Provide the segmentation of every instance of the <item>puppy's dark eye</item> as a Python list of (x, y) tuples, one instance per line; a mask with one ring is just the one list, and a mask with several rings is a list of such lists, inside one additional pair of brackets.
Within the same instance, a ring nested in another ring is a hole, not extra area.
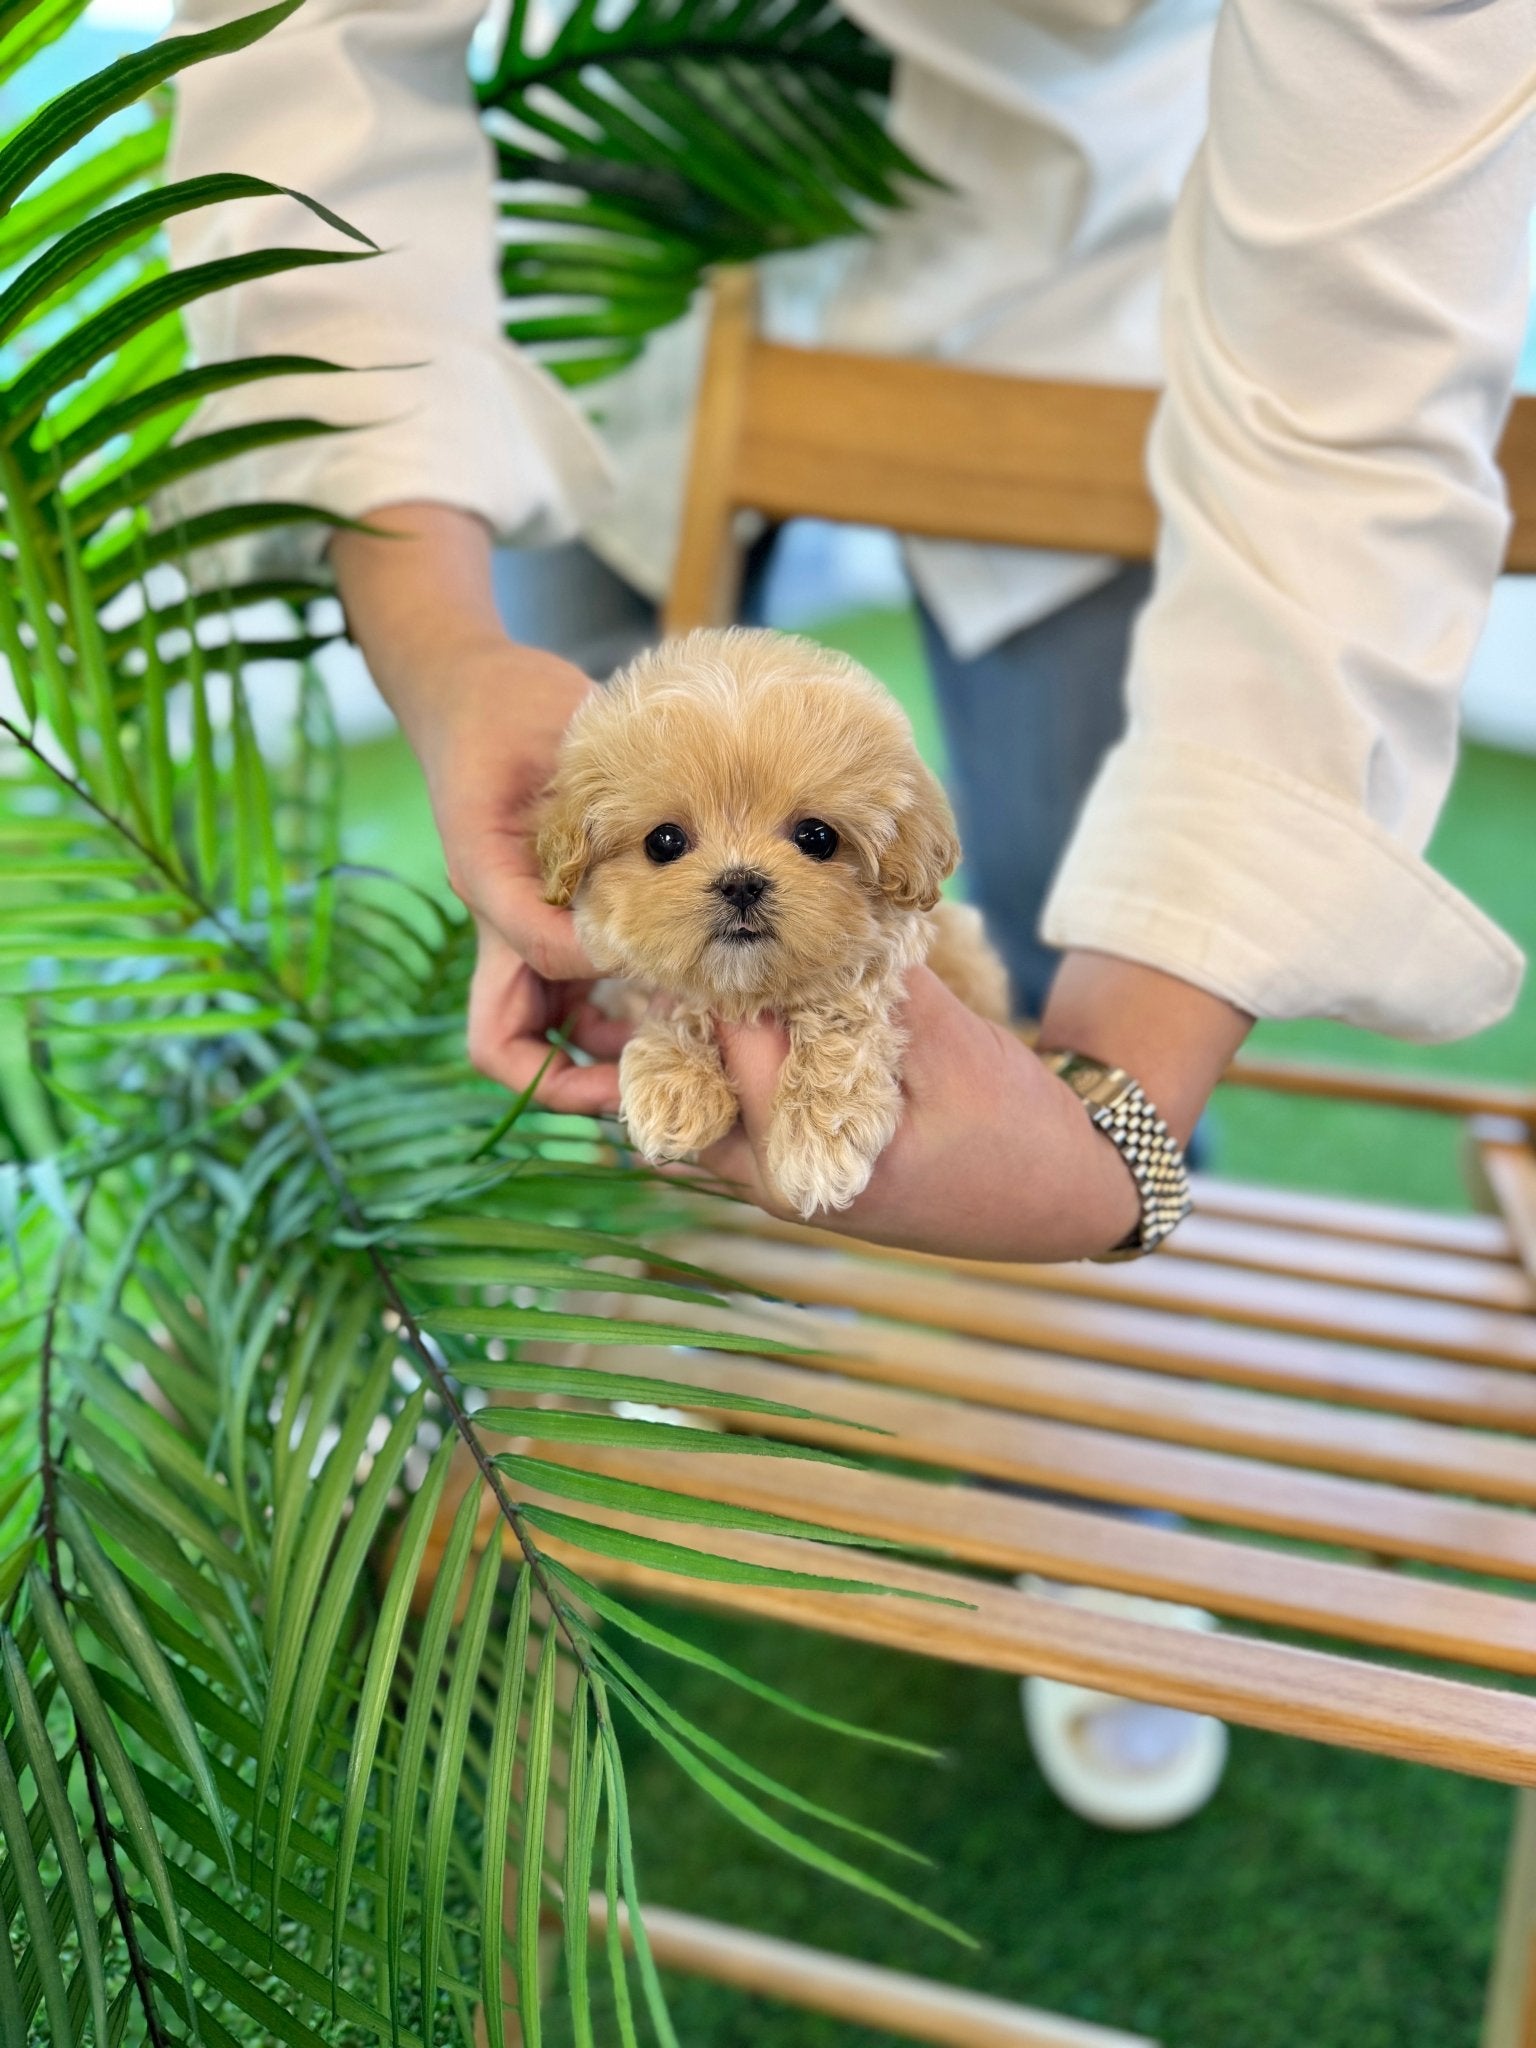
[(644, 850), (649, 860), (656, 864), (667, 864), (678, 859), (689, 850), (689, 840), (683, 830), (674, 823), (663, 823), (652, 830), (645, 838)]
[(833, 828), (819, 819), (807, 818), (800, 821), (794, 828), (792, 835), (795, 845), (808, 857), (817, 861), (827, 861), (836, 852), (839, 844), (839, 836)]

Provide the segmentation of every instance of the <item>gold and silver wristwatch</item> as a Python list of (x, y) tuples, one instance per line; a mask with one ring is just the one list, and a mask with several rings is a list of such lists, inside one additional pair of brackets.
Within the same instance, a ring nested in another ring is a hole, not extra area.
[(1126, 1241), (1098, 1257), (1100, 1262), (1127, 1260), (1155, 1251), (1193, 1206), (1183, 1152), (1138, 1083), (1126, 1072), (1070, 1050), (1041, 1051), (1041, 1061), (1080, 1097), (1092, 1122), (1119, 1150), (1134, 1180), (1141, 1203), (1141, 1221)]

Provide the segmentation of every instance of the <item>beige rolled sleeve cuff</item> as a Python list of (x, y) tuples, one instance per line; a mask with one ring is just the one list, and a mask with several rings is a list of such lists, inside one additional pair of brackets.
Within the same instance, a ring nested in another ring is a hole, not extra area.
[(1056, 948), (1097, 950), (1161, 968), (1264, 1018), (1330, 1017), (1422, 1043), (1468, 1036), (1500, 1020), (1515, 1001), (1525, 964), (1518, 948), (1466, 898), (1359, 809), (1287, 772), (1190, 744), (1132, 740), (1114, 750), (1097, 781), (1046, 908), (1043, 936)]

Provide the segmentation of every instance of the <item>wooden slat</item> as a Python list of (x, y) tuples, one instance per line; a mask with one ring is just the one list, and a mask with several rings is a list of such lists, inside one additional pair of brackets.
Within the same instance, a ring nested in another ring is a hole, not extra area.
[[(1536, 1505), (1536, 1446), (1528, 1441), (1403, 1417), (1345, 1412), (1318, 1403), (1220, 1387), (896, 1325), (769, 1310), (742, 1299), (733, 1305), (731, 1328), (771, 1346), (791, 1345), (814, 1354), (817, 1365), (881, 1385), (905, 1388), (961, 1403), (1067, 1421), (1172, 1443), (1237, 1452), (1265, 1460), (1525, 1505)], [(684, 1319), (707, 1327), (707, 1313), (683, 1306)], [(1536, 1381), (1512, 1382), (1528, 1403), (1536, 1393)]]
[[(1146, 479), (1143, 452), (1158, 394), (1147, 388), (1030, 379), (896, 357), (793, 347), (758, 341), (744, 362), (744, 423), (730, 481), (735, 504), (781, 517), (816, 516), (931, 536), (1148, 559), (1156, 545), (1157, 513)], [(1536, 513), (1523, 499), (1536, 431), (1530, 400), (1513, 409), (1501, 452), (1518, 497), (1507, 563), (1513, 569), (1536, 570)]]
[[(1492, 1257), (1336, 1235), (1322, 1228), (1291, 1227), (1231, 1215), (1203, 1213), (1198, 1207), (1163, 1246), (1157, 1266), (1184, 1259), (1196, 1266), (1232, 1267), (1283, 1280), (1294, 1279), (1395, 1297), (1399, 1316), (1404, 1304), (1423, 1299), (1524, 1318), (1536, 1313), (1536, 1284), (1515, 1255), (1512, 1238), (1499, 1218), (1463, 1219), (1490, 1223), (1506, 1256)], [(838, 1228), (771, 1217), (744, 1205), (704, 1200), (692, 1204), (698, 1230), (731, 1230), (742, 1236), (877, 1259), (941, 1272), (1000, 1279), (1031, 1288), (1050, 1283), (1062, 1268), (921, 1252), (860, 1239)], [(1243, 1282), (1231, 1277), (1216, 1283), (1240, 1291)], [(1521, 1128), (1501, 1121), (1499, 1129)], [(1094, 1278), (1089, 1266), (1085, 1291)]]
[(1507, 1229), (1498, 1216), (1475, 1213), (1459, 1214), (1249, 1183), (1198, 1173), (1191, 1176), (1197, 1215), (1279, 1226), (1284, 1230), (1508, 1262), (1515, 1256)]
[(1519, 1266), (1463, 1254), (1384, 1244), (1202, 1213), (1197, 1209), (1166, 1242), (1163, 1259), (1185, 1259), (1338, 1284), (1410, 1298), (1441, 1299), (1479, 1308), (1516, 1313), (1536, 1313), (1536, 1284)]
[[(941, 2048), (1157, 2048), (1145, 2037), (1045, 2012), (828, 1953), (647, 1903), (643, 1915), (646, 1938), (660, 1967), (723, 1983), (744, 1991)], [(589, 1902), (593, 1937), (603, 1938), (608, 1924), (606, 1900), (595, 1892)], [(629, 1946), (628, 1916), (620, 1906), (621, 1935)]]
[[(1536, 1409), (1536, 1379), (1502, 1370), (1184, 1318), (1120, 1305), (1062, 1299), (986, 1282), (958, 1282), (952, 1262), (901, 1257), (933, 1278), (933, 1286), (904, 1287), (901, 1313), (925, 1326), (1189, 1377), (1295, 1393), (1372, 1408), (1529, 1432)], [(765, 1222), (742, 1231), (745, 1243), (766, 1248), (744, 1253), (697, 1235), (673, 1242), (714, 1261), (714, 1270), (807, 1302), (844, 1303), (848, 1290), (842, 1265), (808, 1266), (799, 1248), (806, 1233)], [(893, 1254), (827, 1237), (846, 1261), (849, 1251), (881, 1258)], [(871, 1314), (883, 1314), (884, 1290), (877, 1290), (870, 1302)]]
[(750, 1233), (683, 1233), (668, 1247), (727, 1279), (799, 1302), (860, 1309), (868, 1314), (1013, 1344), (1194, 1377), (1334, 1398), (1360, 1405), (1524, 1429), (1530, 1428), (1531, 1383), (1524, 1374), (1255, 1327), (1237, 1326), (1047, 1289), (1025, 1288), (961, 1274), (950, 1264), (909, 1259), (894, 1267), (882, 1257), (821, 1252)]
[(546, 1445), (539, 1455), (705, 1498), (807, 1518), (865, 1537), (933, 1550), (960, 1564), (1015, 1574), (1024, 1572), (1209, 1608), (1221, 1616), (1333, 1636), (1349, 1642), (1525, 1676), (1536, 1675), (1536, 1601), (1397, 1572), (1330, 1560), (980, 1488), (803, 1462), (735, 1455)]
[(602, 1581), (644, 1592), (761, 1615), (815, 1630), (999, 1671), (1039, 1675), (1288, 1734), (1519, 1784), (1536, 1784), (1536, 1700), (1523, 1695), (1219, 1632), (1204, 1634), (1095, 1613), (997, 1584), (869, 1553), (588, 1510), (593, 1520), (751, 1563), (876, 1583), (920, 1598), (778, 1589), (677, 1576), (600, 1555), (541, 1533), (540, 1544)]
[[(1329, 1337), (1439, 1358), (1456, 1358), (1529, 1372), (1536, 1369), (1536, 1318), (1445, 1300), (1427, 1300), (1276, 1274), (1245, 1272), (1196, 1260), (1137, 1260), (1121, 1266), (1006, 1266), (978, 1260), (930, 1260), (876, 1245), (859, 1246), (862, 1256), (886, 1266), (874, 1285), (890, 1306), (874, 1314), (908, 1315), (903, 1303), (920, 1277), (936, 1272), (996, 1283), (1022, 1298), (1033, 1290), (1203, 1317), (1313, 1337)], [(853, 1276), (861, 1307), (871, 1307), (864, 1276)]]
[(1144, 476), (1142, 450), (1157, 394), (1142, 388), (1050, 382), (897, 358), (759, 343), (750, 357), (745, 417), (734, 481), (736, 503), (774, 516), (809, 516), (883, 526), (898, 532), (1147, 558), (1155, 544), (1156, 516)]
[(1238, 1272), (1192, 1260), (1152, 1260), (1113, 1265), (1081, 1264), (993, 1269), (1030, 1287), (1257, 1326), (1528, 1371), (1536, 1369), (1536, 1318), (1440, 1300), (1417, 1299), (1276, 1275)]
[(735, 1414), (734, 1421), (745, 1430), (869, 1456), (874, 1445), (882, 1456), (1066, 1495), (1171, 1511), (1202, 1521), (1529, 1581), (1536, 1580), (1536, 1519), (1526, 1513), (1209, 1451), (1162, 1444), (1100, 1430), (942, 1400), (768, 1362), (646, 1347), (612, 1347), (613, 1369), (662, 1374), (672, 1380), (815, 1410), (812, 1420)]
[(1536, 1090), (1511, 1084), (1473, 1082), (1447, 1077), (1263, 1058), (1244, 1053), (1233, 1062), (1223, 1079), (1223, 1086), (1243, 1086), (1276, 1093), (1304, 1095), (1316, 1099), (1373, 1104), (1464, 1118), (1479, 1115), (1504, 1116), (1536, 1129)]
[(1500, 1904), (1498, 1928), (1479, 2048), (1536, 2048), (1536, 1795), (1528, 1788), (1517, 1794)]
[[(1472, 1221), (1488, 1226), (1504, 1257), (1480, 1256), (1430, 1245), (1380, 1241), (1333, 1232), (1321, 1226), (1299, 1227), (1212, 1211), (1202, 1205), (1203, 1195), (1192, 1214), (1167, 1241), (1159, 1261), (1187, 1260), (1357, 1288), (1412, 1299), (1419, 1297), (1521, 1315), (1536, 1313), (1536, 1283), (1515, 1257), (1511, 1235), (1498, 1218), (1445, 1218), (1450, 1222)], [(1037, 1269), (998, 1262), (973, 1262), (869, 1245), (821, 1227), (799, 1225), (711, 1206), (701, 1227), (723, 1224), (779, 1241), (810, 1244), (942, 1267), (1034, 1281)]]

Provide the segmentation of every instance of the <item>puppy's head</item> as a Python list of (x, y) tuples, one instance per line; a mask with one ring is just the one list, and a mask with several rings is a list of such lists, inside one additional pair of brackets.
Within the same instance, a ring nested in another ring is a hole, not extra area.
[(567, 733), (537, 842), (549, 901), (573, 904), (584, 943), (599, 967), (729, 1011), (795, 1002), (854, 978), (902, 917), (933, 906), (959, 852), (947, 799), (917, 754), (906, 718), (885, 690), (851, 660), (776, 633), (698, 631), (643, 655), (585, 703)]

